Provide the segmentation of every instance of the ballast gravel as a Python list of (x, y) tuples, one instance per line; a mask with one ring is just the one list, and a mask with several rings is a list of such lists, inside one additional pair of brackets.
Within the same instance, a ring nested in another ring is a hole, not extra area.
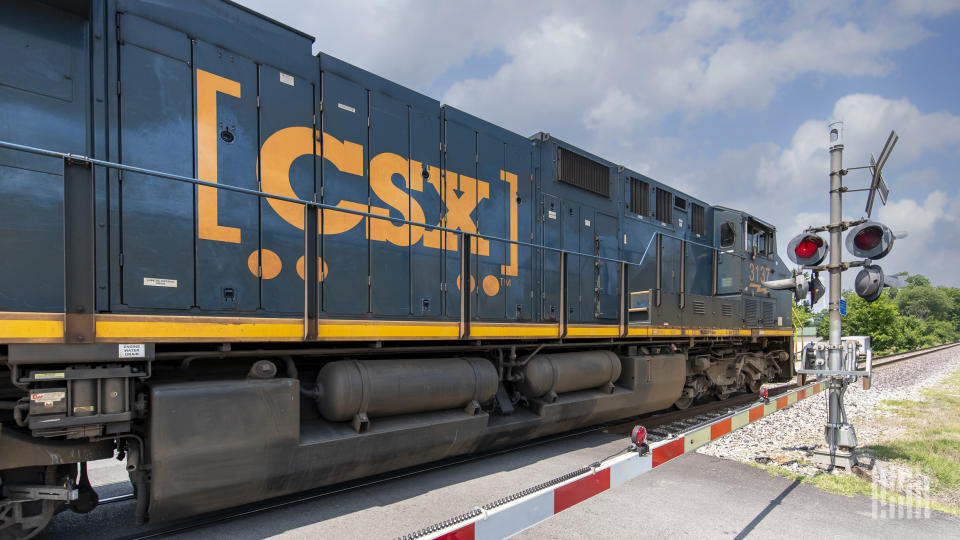
[[(815, 447), (824, 443), (824, 427), (827, 417), (827, 393), (823, 392), (799, 402), (769, 417), (763, 418), (698, 449), (699, 453), (746, 462), (777, 465), (796, 473), (813, 476), (821, 471), (806, 462)], [(844, 401), (849, 422), (854, 426), (860, 447), (896, 438), (899, 434), (891, 431), (891, 423), (882, 421), (893, 413), (881, 406), (885, 400), (922, 400), (921, 390), (935, 385), (960, 367), (960, 346), (909, 359), (877, 370), (873, 373), (871, 390), (863, 390), (859, 382), (849, 385)]]

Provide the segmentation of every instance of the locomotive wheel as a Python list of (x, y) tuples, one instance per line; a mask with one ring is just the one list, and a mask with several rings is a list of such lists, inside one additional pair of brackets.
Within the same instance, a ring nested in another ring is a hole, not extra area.
[[(33, 537), (40, 533), (48, 524), (56, 512), (58, 501), (50, 500), (2, 500), (0, 504), (0, 540), (25, 540)], [(32, 474), (41, 484), (56, 485), (57, 466), (48, 466), (44, 468), (38, 468), (37, 474)]]
[(682, 410), (686, 409), (693, 403), (694, 399), (690, 397), (681, 397), (673, 404), (677, 409)]

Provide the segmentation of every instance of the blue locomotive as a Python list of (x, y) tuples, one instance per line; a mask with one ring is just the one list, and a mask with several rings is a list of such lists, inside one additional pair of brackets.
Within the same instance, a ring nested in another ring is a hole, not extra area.
[(669, 407), (686, 407), (702, 396), (724, 397), (794, 376), (790, 292), (764, 289), (762, 281), (790, 275), (776, 252), (775, 227), (745, 212), (712, 205), (542, 132), (525, 138), (327, 55), (311, 55), (311, 37), (230, 2), (158, 0), (0, 2), (0, 213), (0, 359), (11, 375), (0, 386), (0, 475), (4, 489), (0, 528), (15, 536), (29, 536), (60, 510), (89, 511), (97, 504), (84, 463), (123, 453), (137, 493), (137, 518), (164, 521)]

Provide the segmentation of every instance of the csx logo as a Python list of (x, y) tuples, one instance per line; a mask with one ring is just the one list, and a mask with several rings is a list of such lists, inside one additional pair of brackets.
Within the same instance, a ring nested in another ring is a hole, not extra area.
[[(478, 228), (471, 215), (481, 201), (490, 199), (490, 186), (487, 182), (447, 171), (443, 182), (439, 169), (386, 151), (371, 158), (369, 164), (370, 187), (373, 193), (407, 220), (425, 223), (425, 214), (418, 201), (393, 182), (394, 175), (402, 177), (404, 186), (412, 192), (423, 192), (428, 186), (442, 197), (447, 210), (438, 225), (475, 234)], [(266, 139), (260, 149), (259, 176), (262, 191), (291, 198), (301, 198), (293, 191), (289, 174), (291, 164), (300, 157), (318, 152), (321, 146), (313, 144), (315, 137), (322, 142), (323, 157), (343, 173), (364, 176), (363, 146), (349, 141), (342, 141), (327, 133), (314, 132), (312, 128), (296, 126), (279, 130)], [(218, 181), (217, 161), (218, 127), (216, 106), (218, 93), (241, 98), (241, 84), (197, 68), (197, 107), (198, 178), (210, 182)], [(365, 228), (365, 235), (371, 240), (405, 246), (420, 243), (429, 248), (457, 250), (457, 234), (448, 232), (446, 242), (442, 242), (442, 231), (370, 218)], [(241, 243), (241, 228), (218, 223), (218, 189), (201, 185), (198, 189), (198, 238), (233, 243)], [(322, 216), (322, 235), (335, 235), (351, 230), (366, 220), (365, 216), (325, 210)], [(273, 210), (284, 220), (300, 230), (304, 229), (304, 208), (296, 203), (267, 199)], [(499, 180), (508, 183), (510, 207), (510, 239), (517, 240), (517, 175), (501, 170)], [(389, 217), (390, 209), (342, 199), (336, 207)], [(501, 266), (502, 275), (517, 276), (517, 245), (510, 245), (507, 264)], [(477, 237), (472, 247), (478, 255), (489, 256), (489, 241)]]

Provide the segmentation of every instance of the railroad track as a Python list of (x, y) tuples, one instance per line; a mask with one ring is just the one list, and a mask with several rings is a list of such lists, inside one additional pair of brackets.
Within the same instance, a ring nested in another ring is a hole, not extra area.
[[(739, 394), (727, 399), (698, 404), (683, 410), (662, 411), (564, 433), (497, 450), (455, 458), (320, 489), (249, 505), (149, 528), (121, 538), (126, 540), (156, 538), (207, 527), (239, 518), (258, 514), (368, 487), (476, 461), (522, 449), (553, 443), (560, 440), (596, 433), (627, 435), (638, 422), (647, 427), (650, 442), (670, 438), (673, 434), (727, 415), (744, 406), (759, 401), (755, 394)], [(873, 369), (880, 369), (896, 363), (960, 345), (954, 343), (910, 352), (874, 357)], [(797, 383), (788, 383), (767, 388), (769, 401), (798, 387)], [(135, 495), (130, 493), (101, 499), (100, 504), (107, 505), (133, 500)]]
[[(906, 360), (932, 353), (937, 351), (960, 346), (960, 343), (952, 343), (950, 344), (942, 345), (918, 350), (875, 357), (873, 364), (874, 369)], [(877, 360), (882, 360), (879, 364)]]

